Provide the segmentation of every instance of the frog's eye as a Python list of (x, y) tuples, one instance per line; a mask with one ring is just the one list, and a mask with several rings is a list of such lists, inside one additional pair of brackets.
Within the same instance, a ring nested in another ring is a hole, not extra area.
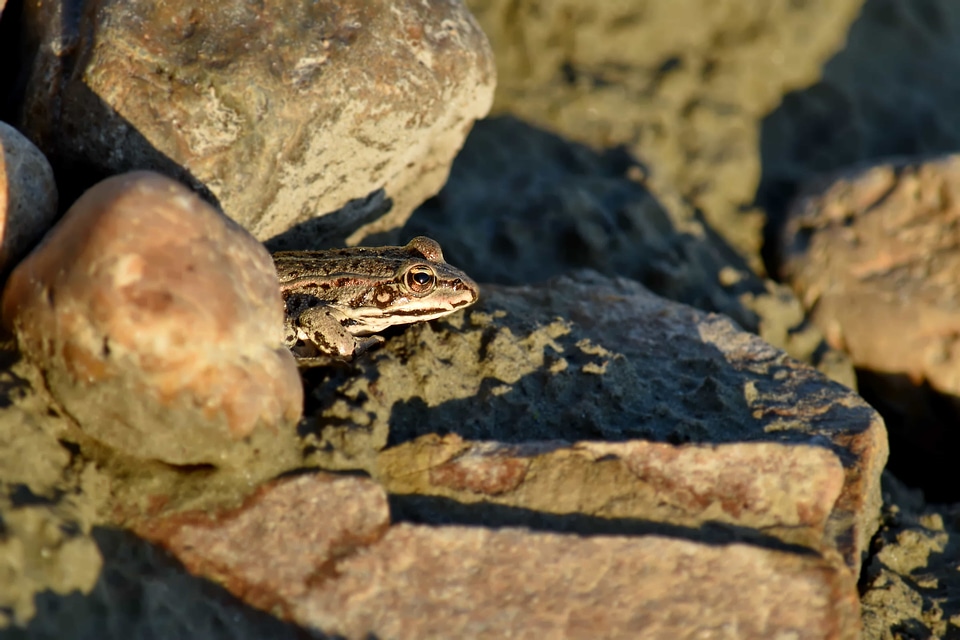
[(423, 265), (415, 265), (408, 270), (404, 276), (404, 283), (413, 293), (420, 294), (428, 292), (434, 288), (436, 281), (436, 277), (434, 272), (429, 266)]

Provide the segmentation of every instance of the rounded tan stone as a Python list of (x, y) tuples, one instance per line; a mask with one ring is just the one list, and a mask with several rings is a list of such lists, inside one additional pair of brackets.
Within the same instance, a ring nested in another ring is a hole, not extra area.
[(42, 153), (26, 138), (10, 125), (0, 122), (0, 274), (4, 274), (14, 263), (25, 255), (51, 225), (56, 217), (58, 196), (51, 167)]
[(129, 454), (179, 464), (239, 464), (264, 448), (281, 431), (291, 431), (302, 410), (302, 389), (293, 357), (282, 345), (282, 304), (271, 258), (263, 246), (242, 229), (183, 186), (156, 173), (136, 172), (111, 178), (96, 185), (80, 198), (38, 247), (13, 271), (2, 299), (4, 325), (16, 332), (22, 352), (42, 369), (49, 390), (88, 435)]
[(960, 154), (931, 159), (903, 159), (852, 169), (809, 185), (791, 207), (781, 241), (781, 273), (793, 286), (832, 345), (850, 353), (857, 368), (901, 376), (915, 383), (926, 381), (934, 390), (960, 396), (960, 346), (955, 338), (960, 326)]
[(929, 499), (946, 502), (958, 499), (953, 457), (960, 443), (957, 421), (960, 416), (960, 336), (960, 154), (933, 157), (896, 158), (851, 168), (807, 185), (792, 205), (780, 240), (781, 274), (790, 283), (831, 346), (846, 351), (857, 368), (859, 389), (865, 398), (883, 414), (890, 433), (892, 471), (911, 485), (922, 486)]

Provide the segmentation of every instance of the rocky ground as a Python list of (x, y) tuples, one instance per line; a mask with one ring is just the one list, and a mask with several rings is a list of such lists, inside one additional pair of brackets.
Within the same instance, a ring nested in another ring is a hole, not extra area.
[[(957, 486), (950, 471), (957, 436), (960, 177), (955, 176), (960, 10), (946, 0), (534, 2), (450, 1), (426, 9), (416, 3), (327, 2), (260, 7), (223, 2), (207, 15), (170, 3), (0, 5), (0, 73), (0, 125), (6, 214), (0, 266), (7, 274), (59, 213), (71, 209), (42, 247), (15, 270), (4, 293), (0, 433), (0, 637), (584, 637), (960, 638)], [(390, 332), (384, 347), (348, 364), (299, 371), (279, 344), (278, 304), (259, 239), (270, 249), (404, 242), (421, 233), (439, 240), (447, 259), (483, 285), (478, 305), (442, 320)], [(103, 182), (73, 207), (78, 194), (104, 177), (147, 168), (191, 186), (205, 201), (152, 173)]]

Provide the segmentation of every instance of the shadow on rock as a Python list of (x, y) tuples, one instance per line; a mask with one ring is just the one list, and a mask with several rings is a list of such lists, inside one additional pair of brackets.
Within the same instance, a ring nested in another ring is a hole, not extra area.
[(511, 506), (482, 502), (469, 504), (448, 498), (433, 496), (393, 494), (389, 496), (392, 522), (402, 521), (433, 525), (458, 525), (494, 528), (507, 527), (522, 527), (541, 532), (572, 533), (580, 535), (629, 536), (655, 535), (720, 546), (740, 542), (768, 549), (815, 556), (817, 552), (801, 545), (786, 543), (779, 539), (749, 528), (722, 523), (708, 523), (696, 528), (634, 518), (607, 518), (576, 513), (558, 514)]
[(701, 212), (676, 193), (655, 193), (647, 180), (648, 169), (621, 147), (597, 151), (511, 117), (505, 116), (478, 122), (455, 160), (447, 183), (438, 195), (421, 206), (402, 229), (366, 239), (367, 244), (400, 244), (419, 234), (434, 237), (443, 246), (446, 259), (481, 283), (536, 284), (577, 269), (590, 269), (605, 275), (632, 278), (663, 297), (726, 315), (802, 361), (813, 363), (836, 379), (853, 385), (848, 363), (824, 344), (818, 332), (808, 323), (798, 301), (785, 289), (757, 276), (737, 253), (707, 224)]

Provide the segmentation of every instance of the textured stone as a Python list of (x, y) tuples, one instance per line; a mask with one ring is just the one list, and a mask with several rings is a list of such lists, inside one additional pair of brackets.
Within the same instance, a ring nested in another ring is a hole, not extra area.
[(37, 242), (52, 224), (57, 212), (57, 190), (49, 163), (40, 151), (18, 131), (5, 123), (0, 122), (0, 274), (5, 275)]
[(34, 615), (36, 595), (45, 592), (67, 595), (75, 591), (90, 592), (101, 569), (101, 558), (95, 543), (89, 536), (94, 519), (93, 509), (75, 483), (64, 480), (72, 460), (68, 450), (57, 441), (56, 434), (49, 429), (48, 419), (15, 407), (0, 408), (0, 629), (16, 624), (23, 625)]
[[(310, 397), (302, 430), (311, 449), (308, 459), (328, 468), (365, 469), (396, 493), (421, 492), (436, 499), (404, 502), (405, 518), (443, 523), (445, 516), (503, 524), (533, 524), (541, 511), (585, 514), (584, 532), (605, 531), (597, 521), (622, 501), (623, 517), (690, 526), (715, 518), (732, 524), (737, 521), (721, 510), (725, 495), (735, 504), (750, 500), (748, 464), (738, 468), (732, 460), (762, 458), (761, 450), (719, 448), (711, 464), (741, 472), (716, 475), (704, 513), (651, 509), (661, 497), (675, 501), (695, 485), (693, 468), (711, 458), (709, 446), (684, 453), (680, 458), (702, 461), (677, 465), (678, 473), (657, 480), (661, 487), (674, 482), (678, 492), (657, 494), (644, 480), (641, 462), (684, 452), (653, 447), (641, 455), (623, 444), (612, 457), (572, 454), (561, 445), (591, 440), (622, 443), (639, 439), (672, 444), (778, 443), (769, 450), (785, 473), (810, 474), (810, 498), (782, 491), (774, 472), (764, 480), (770, 501), (784, 500), (780, 513), (794, 513), (781, 532), (788, 538), (797, 513), (811, 508), (802, 521), (811, 526), (794, 541), (815, 546), (822, 533), (826, 546), (836, 546), (855, 573), (877, 523), (880, 502), (879, 476), (888, 455), (883, 421), (860, 397), (742, 330), (725, 318), (661, 299), (634, 282), (584, 273), (531, 287), (485, 286), (480, 302), (468, 312), (431, 325), (412, 327), (383, 347), (374, 361), (358, 361), (352, 374), (307, 378)], [(504, 446), (491, 455), (498, 467), (457, 467), (447, 453), (435, 459), (429, 445), (408, 445), (408, 453), (377, 450), (402, 446), (428, 434), (455, 434), (467, 441), (494, 441)], [(763, 527), (775, 525), (778, 516), (759, 507), (738, 524)], [(463, 514), (460, 502), (476, 502), (476, 493), (504, 508)], [(557, 455), (536, 454), (523, 447), (555, 445), (561, 441)], [(834, 502), (837, 461), (843, 463), (842, 489)], [(621, 483), (635, 487), (625, 498)], [(527, 472), (526, 464), (536, 464), (537, 472)]]
[(623, 537), (585, 537), (509, 529), (399, 525), (388, 528), (389, 514), (383, 489), (367, 479), (317, 474), (279, 480), (264, 487), (241, 507), (225, 513), (185, 513), (141, 522), (136, 531), (166, 547), (193, 572), (215, 579), (246, 601), (322, 633), (350, 638), (495, 637), (636, 637), (641, 633), (655, 637), (692, 637), (706, 630), (733, 626), (737, 638), (766, 638), (788, 633), (797, 638), (856, 638), (859, 623), (855, 581), (842, 564), (812, 553), (801, 554), (742, 544), (708, 544), (659, 536)]
[(276, 609), (290, 615), (292, 606), (316, 582), (325, 580), (334, 560), (380, 538), (389, 525), (389, 509), (383, 488), (368, 479), (319, 473), (278, 480), (262, 487), (241, 506), (226, 513), (189, 512), (142, 522), (134, 527), (138, 534), (167, 548), (193, 573), (218, 579), (229, 590), (249, 603), (267, 610)]
[(951, 336), (960, 331), (960, 233), (960, 155), (924, 161), (906, 159), (853, 169), (811, 184), (792, 205), (781, 243), (781, 275), (790, 281), (832, 345), (850, 353), (857, 367), (880, 372), (899, 373), (915, 381), (926, 380), (935, 390), (960, 396), (960, 350)]
[(677, 190), (694, 204), (712, 228), (758, 269), (764, 214), (753, 205), (764, 167), (761, 134), (763, 118), (776, 108), (785, 92), (817, 82), (826, 61), (843, 47), (847, 32), (865, 0), (774, 0), (760, 4), (751, 0), (676, 0), (658, 3), (508, 0), (472, 0), (467, 3), (490, 38), (497, 61), (498, 89), (493, 112), (508, 113), (572, 139), (602, 148), (624, 147), (653, 167), (652, 183), (658, 198), (662, 189)]
[(451, 527), (433, 528), (403, 524), (393, 527), (377, 544), (332, 562), (330, 579), (316, 581), (294, 608), (294, 617), (309, 627), (355, 639), (371, 637), (409, 638), (440, 637), (501, 638), (680, 638), (714, 636), (735, 638), (859, 638), (859, 611), (854, 580), (846, 571), (815, 556), (796, 555), (738, 544), (712, 546), (654, 536), (635, 539), (547, 534), (514, 529), (492, 530)]
[[(952, 481), (952, 452), (960, 443), (960, 432), (955, 428), (960, 409), (960, 347), (955, 337), (960, 331), (960, 186), (960, 156), (952, 155), (935, 158), (898, 159), (828, 175), (808, 185), (791, 207), (780, 242), (781, 273), (792, 285), (833, 347), (847, 351), (861, 373), (862, 393), (886, 414), (895, 441), (893, 462), (907, 480), (925, 479), (932, 496), (940, 500), (960, 498)], [(903, 468), (916, 462), (921, 465), (918, 471)]]
[[(390, 215), (368, 227), (377, 230), (399, 226), (415, 206), (438, 191), (472, 122), (489, 110), (495, 79), (489, 44), (460, 1), (282, 2), (254, 5), (236, 0), (215, 3), (199, 13), (191, 3), (159, 3), (152, 0), (105, 0), (95, 3), (61, 2), (25, 5), (25, 29), (39, 45), (25, 56), (34, 60), (21, 117), (23, 130), (48, 154), (61, 179), (89, 183), (89, 172), (102, 175), (137, 169), (155, 169), (189, 183), (216, 199), (224, 211), (262, 240), (299, 226), (285, 244), (316, 242), (318, 237), (344, 236), (389, 210)], [(339, 211), (338, 215), (312, 224), (312, 218)]]
[(465, 505), (498, 505), (520, 507), (547, 514), (604, 518), (612, 530), (642, 530), (652, 523), (696, 529), (709, 525), (735, 527), (828, 553), (833, 549), (854, 553), (847, 535), (835, 540), (827, 526), (844, 483), (844, 471), (836, 455), (822, 447), (768, 443), (678, 446), (642, 441), (612, 443), (584, 442), (573, 446), (539, 443), (510, 445), (466, 442), (454, 434), (443, 438), (429, 436), (386, 450), (380, 457), (379, 473), (388, 491), (395, 496), (437, 496)]
[(50, 391), (89, 436), (132, 455), (175, 463), (241, 464), (251, 456), (266, 455), (299, 418), (303, 394), (292, 355), (282, 345), (282, 304), (270, 255), (251, 236), (179, 184), (156, 174), (142, 172), (111, 178), (91, 189), (75, 204), (43, 242), (12, 274), (3, 295), (3, 320), (17, 335), (22, 352), (42, 369)]
[(417, 235), (434, 236), (462, 268), (482, 281), (503, 284), (534, 284), (576, 269), (589, 268), (607, 275), (634, 278), (659, 295), (709, 311), (722, 313), (797, 359), (808, 362), (839, 382), (855, 388), (856, 382), (848, 358), (825, 344), (820, 330), (806, 319), (805, 310), (787, 286), (759, 276), (737, 260), (694, 208), (672, 189), (654, 188), (648, 171), (620, 149), (599, 152), (512, 118), (500, 116), (476, 124), (454, 165), (448, 182), (439, 196), (422, 205), (401, 231), (381, 241), (400, 244)]
[(885, 473), (883, 522), (874, 542), (875, 553), (865, 568), (861, 581), (862, 596), (863, 640), (893, 640), (904, 637), (931, 638), (954, 638), (960, 633), (960, 574), (956, 569), (960, 548), (960, 504), (944, 505), (925, 505), (921, 492), (908, 490), (891, 475)]

